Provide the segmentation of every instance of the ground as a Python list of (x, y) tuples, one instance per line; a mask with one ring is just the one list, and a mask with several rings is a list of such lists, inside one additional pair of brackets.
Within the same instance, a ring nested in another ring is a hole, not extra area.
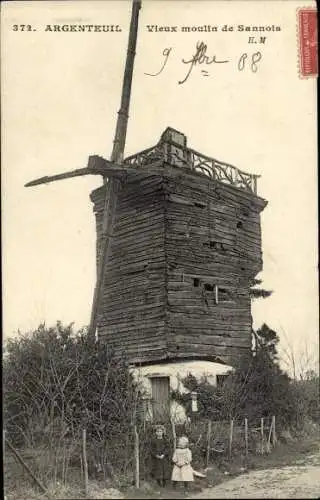
[[(202, 488), (202, 491), (192, 491), (186, 495), (183, 491), (177, 493), (170, 490), (147, 495), (146, 498), (191, 498), (195, 499), (210, 498), (238, 499), (243, 498), (289, 498), (293, 499), (304, 498), (320, 499), (320, 446), (319, 442), (306, 440), (279, 445), (275, 451), (268, 456), (254, 458), (247, 468), (234, 466), (227, 471), (222, 472), (223, 478), (215, 468), (208, 471), (208, 476), (212, 482), (218, 484)], [(192, 488), (197, 489), (199, 483)], [(258, 470), (251, 470), (254, 466)], [(136, 498), (144, 498), (137, 495)]]
[(253, 471), (221, 484), (212, 488), (206, 488), (200, 493), (192, 495), (188, 498), (212, 498), (216, 499), (223, 498), (227, 499), (254, 498), (287, 498), (294, 499), (309, 498), (316, 499), (320, 497), (320, 453), (315, 457), (317, 464), (305, 466), (289, 466), (276, 469), (265, 469), (257, 471)]
[[(319, 435), (309, 438), (296, 440), (285, 444), (278, 444), (273, 452), (266, 456), (251, 456), (248, 461), (233, 459), (231, 464), (227, 462), (219, 465), (212, 464), (208, 470), (206, 479), (198, 479), (187, 494), (181, 489), (176, 491), (169, 487), (161, 491), (152, 483), (142, 481), (139, 491), (133, 487), (125, 490), (108, 488), (101, 482), (90, 482), (90, 495), (86, 498), (105, 499), (115, 498), (122, 499), (164, 499), (191, 498), (195, 499), (208, 498), (223, 498), (227, 499), (250, 498), (307, 498), (320, 499), (320, 448)], [(6, 491), (6, 500), (36, 500), (85, 498), (81, 491), (77, 491), (72, 487), (64, 487), (62, 485), (48, 491), (48, 496), (43, 495), (31, 488), (23, 491), (13, 490)]]

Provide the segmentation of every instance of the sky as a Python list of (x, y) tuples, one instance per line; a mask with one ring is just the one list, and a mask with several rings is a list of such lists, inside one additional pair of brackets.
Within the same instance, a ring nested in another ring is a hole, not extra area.
[[(255, 329), (265, 322), (279, 333), (283, 348), (318, 350), (318, 305), (316, 79), (299, 77), (299, 47), (297, 35), (297, 9), (302, 4), (294, 0), (244, 1), (197, 0), (197, 9), (194, 2), (179, 0), (145, 0), (140, 11), (139, 30), (125, 156), (156, 144), (166, 127), (171, 126), (185, 134), (191, 148), (248, 172), (260, 174), (258, 194), (269, 202), (262, 215), (263, 287), (274, 291), (270, 298), (254, 302), (252, 312)], [(4, 338), (36, 328), (43, 321), (49, 326), (59, 320), (80, 327), (89, 323), (95, 277), (95, 224), (89, 193), (102, 183), (99, 176), (77, 178), (26, 189), (23, 184), (33, 179), (86, 166), (89, 155), (96, 154), (110, 158), (120, 98), (130, 18), (131, 4), (125, 0), (68, 2), (4, 2), (2, 9), (2, 198), (3, 331)], [(183, 84), (177, 83), (186, 77), (188, 64), (181, 62), (190, 60), (199, 41), (207, 44), (207, 55), (229, 63), (197, 65)], [(120, 25), (120, 32), (74, 32), (52, 31), (54, 25), (79, 25)], [(238, 31), (238, 25), (272, 27), (265, 32)], [(258, 52), (262, 55), (255, 72), (251, 70), (252, 55)], [(159, 72), (164, 62), (163, 49), (171, 49), (165, 66), (158, 76), (148, 76)], [(238, 64), (242, 54), (247, 54), (243, 70), (239, 71)], [(197, 31), (204, 25), (218, 27), (216, 31)], [(175, 26), (177, 30), (161, 31), (159, 26)], [(184, 26), (192, 26), (193, 32), (181, 31)], [(255, 36), (256, 44), (248, 43), (249, 36)], [(31, 31), (22, 30), (21, 25), (31, 25)], [(304, 0), (303, 6), (313, 6), (313, 2)], [(265, 43), (260, 43), (260, 36), (266, 36)], [(148, 28), (158, 25), (158, 32)]]

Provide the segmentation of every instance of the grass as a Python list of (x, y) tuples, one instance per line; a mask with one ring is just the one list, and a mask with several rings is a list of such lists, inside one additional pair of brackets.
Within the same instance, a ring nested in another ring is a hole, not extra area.
[[(319, 437), (318, 433), (285, 443), (279, 442), (269, 455), (249, 455), (248, 459), (242, 456), (233, 457), (232, 461), (221, 459), (213, 461), (207, 471), (207, 476), (204, 480), (196, 478), (195, 482), (190, 485), (190, 492), (200, 491), (204, 488), (212, 487), (251, 470), (277, 468), (286, 466), (310, 464), (310, 455), (320, 453)], [(65, 485), (57, 483), (48, 485), (48, 495), (42, 494), (32, 487), (28, 478), (24, 477), (23, 481), (8, 484), (6, 490), (6, 500), (45, 500), (49, 498), (53, 500), (68, 499), (84, 499), (82, 484), (76, 483)], [(183, 488), (174, 490), (170, 485), (163, 491), (153, 482), (154, 481), (141, 481), (141, 486), (139, 490), (134, 487), (119, 481), (113, 487), (122, 490), (122, 498), (129, 499), (146, 498), (157, 499), (167, 498), (169, 499), (182, 498), (186, 496)], [(89, 481), (89, 488), (92, 493), (90, 498), (111, 498), (103, 494), (108, 486), (103, 481)]]
[[(191, 492), (200, 491), (201, 489), (215, 486), (251, 470), (279, 468), (284, 466), (303, 465), (309, 463), (309, 457), (314, 454), (319, 453), (320, 449), (319, 437), (318, 433), (302, 438), (293, 440), (292, 442), (284, 443), (278, 442), (276, 446), (269, 455), (250, 455), (247, 461), (243, 456), (234, 457), (230, 463), (228, 460), (220, 460), (212, 464), (208, 469), (206, 479), (197, 480), (192, 486)], [(140, 498), (149, 498), (160, 499), (165, 498), (172, 499), (185, 497), (184, 491), (173, 491), (170, 487), (164, 491), (160, 491), (156, 488), (152, 491), (136, 490), (126, 494), (125, 498), (129, 499)]]
[(249, 465), (249, 469), (273, 468), (281, 467), (287, 465), (287, 466), (296, 465), (298, 460), (300, 464), (305, 460), (307, 463), (309, 455), (319, 452), (320, 448), (319, 441), (319, 436), (313, 436), (300, 440), (295, 440), (291, 442), (278, 444), (270, 455), (262, 456), (258, 456), (250, 459)]

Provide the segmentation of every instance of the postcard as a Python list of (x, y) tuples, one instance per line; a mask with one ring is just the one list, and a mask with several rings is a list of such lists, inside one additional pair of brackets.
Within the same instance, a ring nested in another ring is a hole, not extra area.
[[(40, 327), (73, 324), (75, 331), (88, 327), (92, 336), (106, 339), (109, 346), (126, 352), (154, 399), (166, 397), (187, 373), (206, 374), (216, 383), (255, 342), (252, 333), (264, 326), (277, 333), (279, 365), (295, 380), (318, 371), (318, 230), (316, 81), (318, 73), (317, 14), (314, 0), (161, 0), (41, 1), (3, 1), (1, 12), (2, 34), (2, 182), (3, 328), (4, 342)], [(194, 396), (191, 408), (199, 409)]]

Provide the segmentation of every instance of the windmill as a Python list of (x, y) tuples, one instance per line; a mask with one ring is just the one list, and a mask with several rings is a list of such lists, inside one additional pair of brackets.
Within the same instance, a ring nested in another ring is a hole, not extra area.
[(156, 145), (123, 159), (138, 26), (140, 2), (133, 0), (127, 55), (120, 108), (115, 135), (114, 146), (110, 161), (95, 155), (89, 157), (87, 167), (69, 172), (35, 180), (26, 185), (31, 186), (87, 174), (102, 175), (104, 183), (91, 193), (96, 221), (97, 239), (97, 281), (94, 294), (89, 333), (93, 340), (96, 334), (119, 354), (124, 352), (132, 364), (148, 364), (180, 360), (209, 360), (232, 365), (243, 353), (250, 350), (252, 325), (250, 288), (262, 266), (260, 214), (268, 203), (257, 194), (257, 175), (244, 172), (229, 164), (217, 160), (191, 149), (184, 134), (170, 127), (165, 130)]

